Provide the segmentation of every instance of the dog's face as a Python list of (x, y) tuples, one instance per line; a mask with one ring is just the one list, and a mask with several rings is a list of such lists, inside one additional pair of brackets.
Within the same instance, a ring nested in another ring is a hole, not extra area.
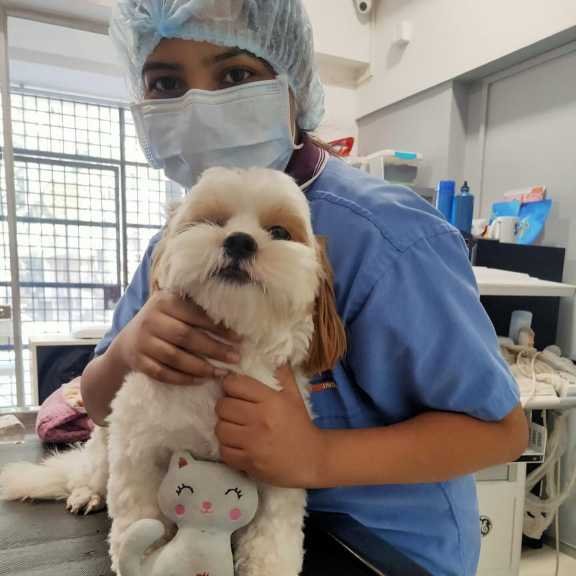
[(217, 168), (208, 170), (179, 206), (175, 208), (155, 255), (152, 277), (153, 287), (172, 291), (191, 299), (203, 308), (217, 322), (222, 322), (242, 334), (252, 334), (256, 330), (263, 334), (309, 320), (312, 336), (310, 371), (331, 367), (342, 353), (344, 333), (336, 312), (331, 284), (331, 273), (321, 246), (313, 235), (308, 202), (300, 189), (288, 176), (276, 171), (256, 169), (243, 171)]

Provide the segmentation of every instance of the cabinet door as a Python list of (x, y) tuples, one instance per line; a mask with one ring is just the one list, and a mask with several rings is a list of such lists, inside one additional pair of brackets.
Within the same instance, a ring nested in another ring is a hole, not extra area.
[[(477, 483), (481, 527), (482, 531), (482, 546), (478, 576), (518, 576), (521, 548), (524, 493), (524, 477), (523, 470), (517, 470), (517, 474), (511, 476), (515, 479), (511, 481), (481, 481)], [(523, 468), (524, 464), (518, 467)]]

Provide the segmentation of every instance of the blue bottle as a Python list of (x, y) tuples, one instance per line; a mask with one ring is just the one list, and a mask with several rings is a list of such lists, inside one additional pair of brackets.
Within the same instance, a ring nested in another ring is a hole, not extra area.
[(436, 207), (444, 216), (446, 220), (451, 221), (453, 206), (453, 202), (455, 194), (456, 182), (452, 180), (444, 180), (439, 182), (437, 189), (436, 202)]
[(470, 188), (467, 181), (465, 182), (461, 189), (460, 194), (454, 197), (452, 209), (451, 223), (462, 232), (467, 234), (471, 234), (474, 211), (474, 197), (470, 192)]

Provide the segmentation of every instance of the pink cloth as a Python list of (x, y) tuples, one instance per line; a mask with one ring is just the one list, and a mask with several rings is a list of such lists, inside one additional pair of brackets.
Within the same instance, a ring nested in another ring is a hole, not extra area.
[(72, 443), (88, 440), (95, 425), (85, 412), (80, 391), (80, 378), (76, 378), (69, 383), (64, 385), (47, 398), (40, 408), (36, 422), (36, 432), (42, 441), (50, 443)]

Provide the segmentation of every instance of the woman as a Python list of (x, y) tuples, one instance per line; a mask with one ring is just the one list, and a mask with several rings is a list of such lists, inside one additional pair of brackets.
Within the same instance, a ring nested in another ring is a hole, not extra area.
[[(205, 168), (214, 165), (271, 167), (289, 172), (305, 190), (312, 210), (315, 232), (326, 237), (334, 271), (338, 307), (349, 336), (348, 356), (331, 372), (317, 377), (312, 400), (317, 419), (311, 424), (301, 400), (293, 394), (269, 394), (262, 384), (232, 375), (225, 379), (226, 398), (218, 405), (218, 436), (224, 462), (270, 484), (308, 488), (310, 509), (347, 513), (434, 574), (468, 576), (475, 574), (480, 546), (479, 520), (472, 472), (517, 458), (526, 446), (527, 428), (514, 382), (500, 356), (494, 331), (481, 305), (463, 240), (432, 208), (407, 189), (388, 185), (330, 157), (306, 134), (322, 120), (323, 92), (314, 67), (312, 30), (299, 0), (120, 0), (111, 31), (126, 61), (136, 101), (134, 113), (139, 135), (150, 162), (182, 185), (189, 188)], [(108, 413), (110, 403), (128, 371), (138, 370), (167, 383), (193, 386), (195, 378), (216, 373), (207, 359), (238, 361), (234, 335), (213, 324), (194, 306), (162, 292), (148, 298), (148, 276), (155, 237), (116, 312), (113, 325), (81, 379), (88, 412), (101, 424)], [(292, 389), (292, 375), (288, 367), (279, 375), (286, 388)]]

